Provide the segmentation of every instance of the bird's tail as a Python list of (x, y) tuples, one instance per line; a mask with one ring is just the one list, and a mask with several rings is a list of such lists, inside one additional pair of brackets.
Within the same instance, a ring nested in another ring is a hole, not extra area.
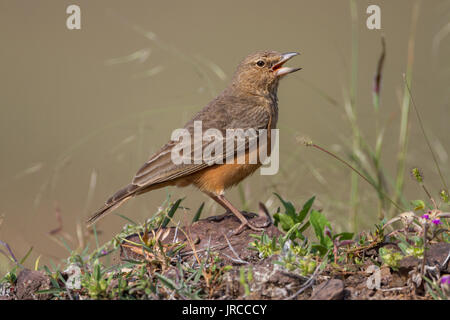
[(89, 227), (108, 214), (116, 209), (126, 201), (133, 197), (136, 193), (136, 191), (140, 188), (134, 184), (130, 184), (116, 192), (115, 194), (106, 201), (105, 205), (98, 210), (86, 221), (86, 225)]

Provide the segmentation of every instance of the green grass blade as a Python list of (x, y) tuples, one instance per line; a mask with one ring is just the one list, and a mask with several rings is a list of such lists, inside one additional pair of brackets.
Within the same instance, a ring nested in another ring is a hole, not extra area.
[(197, 211), (192, 221), (192, 223), (193, 223), (199, 220), (204, 207), (205, 203), (203, 202)]
[(180, 199), (178, 199), (172, 206), (168, 213), (166, 218), (163, 221), (161, 225), (162, 228), (164, 228), (167, 226), (171, 219), (174, 215), (180, 204), (183, 200), (184, 198)]

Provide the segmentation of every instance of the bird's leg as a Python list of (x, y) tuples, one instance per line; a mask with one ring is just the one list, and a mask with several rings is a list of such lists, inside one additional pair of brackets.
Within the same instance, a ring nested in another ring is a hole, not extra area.
[(245, 227), (247, 227), (255, 231), (263, 231), (264, 229), (253, 226), (238, 209), (233, 206), (223, 195), (210, 195), (212, 199), (213, 199), (228, 211), (230, 211), (241, 221), (241, 225), (232, 233), (237, 234), (238, 234), (242, 232), (243, 231)]
[(229, 209), (229, 208), (225, 206), (215, 194), (208, 192), (204, 192), (215, 201), (222, 207), (226, 210), (225, 214), (218, 216), (209, 217), (206, 219), (210, 220), (217, 221), (222, 221), (225, 217), (227, 214), (232, 213)]
[(227, 206), (221, 201), (217, 195), (208, 193), (209, 196), (225, 209), (227, 213), (230, 212), (231, 212)]
[[(225, 215), (231, 213), (233, 213), (234, 214), (226, 204), (224, 204), (222, 200), (218, 198), (218, 196), (214, 194), (210, 193), (206, 193), (221, 206), (226, 210)], [(240, 212), (244, 217), (251, 218), (252, 218), (258, 215), (256, 215), (252, 213), (244, 212)], [(224, 219), (223, 218), (219, 219), (220, 220)]]

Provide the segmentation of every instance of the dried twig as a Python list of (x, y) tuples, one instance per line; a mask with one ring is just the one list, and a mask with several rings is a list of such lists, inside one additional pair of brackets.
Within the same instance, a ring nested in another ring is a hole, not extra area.
[(319, 272), (321, 265), (321, 264), (317, 266), (314, 272), (311, 276), (299, 290), (295, 293), (286, 299), (287, 300), (292, 300), (297, 298), (298, 296), (299, 295), (313, 284), (316, 277), (319, 273)]
[(227, 255), (223, 253), (221, 253), (230, 259), (235, 262), (244, 264), (248, 264), (248, 262), (241, 259), (235, 250), (232, 246), (228, 238), (225, 234), (223, 234), (226, 240), (231, 251), (235, 256), (238, 259), (234, 259)]

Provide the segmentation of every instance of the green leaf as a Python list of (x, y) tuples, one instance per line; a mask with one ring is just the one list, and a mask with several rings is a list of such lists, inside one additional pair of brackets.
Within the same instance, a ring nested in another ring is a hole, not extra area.
[(30, 248), (23, 258), (19, 261), (19, 264), (23, 264), (27, 258), (28, 258), (31, 253), (33, 249), (33, 247), (30, 247)]
[(285, 214), (289, 216), (295, 221), (295, 220), (297, 216), (295, 210), (295, 208), (291, 202), (283, 200), (281, 196), (279, 194), (275, 193), (274, 193), (279, 199), (282, 203), (285, 209)]
[(299, 230), (300, 233), (303, 233), (310, 225), (310, 221), (307, 221)]
[(100, 264), (96, 264), (94, 268), (94, 272), (95, 280), (99, 281), (100, 279), (101, 281), (101, 268)]
[(331, 230), (331, 225), (329, 221), (325, 218), (326, 217), (316, 210), (312, 210), (311, 214), (310, 215), (310, 222), (313, 227), (314, 231), (315, 234), (319, 241), (321, 245), (327, 248), (331, 247), (333, 245), (332, 240), (324, 235), (324, 230), (325, 226), (328, 226)]
[(415, 200), (411, 201), (412, 206), (413, 204), (414, 210), (415, 211), (421, 210), (425, 209), (425, 202), (421, 200)]
[(175, 290), (177, 289), (176, 285), (172, 280), (161, 275), (157, 273), (155, 273), (155, 274), (160, 281), (167, 287), (170, 289)]
[(50, 280), (53, 286), (53, 287), (57, 288), (61, 288), (60, 287), (59, 283), (55, 280), (52, 273), (49, 268), (45, 265), (43, 267), (45, 271), (49, 277)]
[(289, 230), (284, 237), (283, 241), (280, 245), (282, 246), (280, 247), (283, 247), (285, 242), (287, 241), (300, 225), (302, 223), (298, 223), (296, 224), (289, 229)]
[(273, 237), (271, 243), (271, 247), (272, 249), (276, 249), (277, 240), (276, 237)]
[(302, 209), (299, 213), (299, 214), (297, 218), (297, 222), (302, 222), (305, 218), (311, 208), (314, 201), (315, 200), (315, 196), (313, 196), (304, 204)]
[(204, 263), (203, 265), (203, 260), (200, 266), (196, 271), (196, 273), (193, 281), (194, 283), (198, 283), (202, 274), (201, 270), (202, 270)]
[(273, 215), (274, 221), (274, 225), (277, 226), (278, 226), (278, 225), (280, 221), (280, 213), (276, 213)]
[(406, 257), (407, 253), (408, 245), (404, 243), (398, 243), (398, 246)]
[(99, 245), (98, 234), (96, 229), (96, 225), (94, 223), (93, 227), (93, 231), (94, 233), (96, 246), (97, 250), (99, 249)]
[(131, 223), (132, 225), (137, 226), (138, 224), (136, 222), (129, 218), (123, 215), (118, 213), (113, 213), (116, 215)]
[(206, 203), (203, 202), (197, 211), (192, 221), (192, 223), (193, 223), (199, 220), (201, 213), (204, 207), (204, 204)]
[(289, 216), (285, 214), (278, 214), (278, 213), (274, 215), (274, 219), (276, 216), (278, 220), (281, 224), (283, 231), (289, 231), (294, 224), (295, 224), (293, 219)]
[(73, 251), (67, 243), (65, 239), (63, 237), (59, 237), (59, 239), (67, 250), (68, 250), (69, 253), (72, 253)]
[(52, 289), (40, 290), (35, 292), (35, 294), (55, 294), (59, 293), (64, 292), (64, 290), (60, 288), (54, 288)]
[(333, 239), (339, 239), (340, 241), (343, 240), (352, 240), (354, 235), (354, 233), (347, 232), (343, 232), (338, 234), (337, 234), (333, 236)]
[(328, 252), (328, 248), (320, 244), (312, 244), (311, 247), (313, 251), (317, 251), (319, 252), (321, 256), (323, 256)]
[(163, 221), (161, 225), (162, 228), (165, 228), (168, 224), (170, 221), (170, 220), (174, 215), (180, 204), (184, 198), (180, 199), (178, 199), (172, 206), (167, 215), (169, 217), (166, 217)]

